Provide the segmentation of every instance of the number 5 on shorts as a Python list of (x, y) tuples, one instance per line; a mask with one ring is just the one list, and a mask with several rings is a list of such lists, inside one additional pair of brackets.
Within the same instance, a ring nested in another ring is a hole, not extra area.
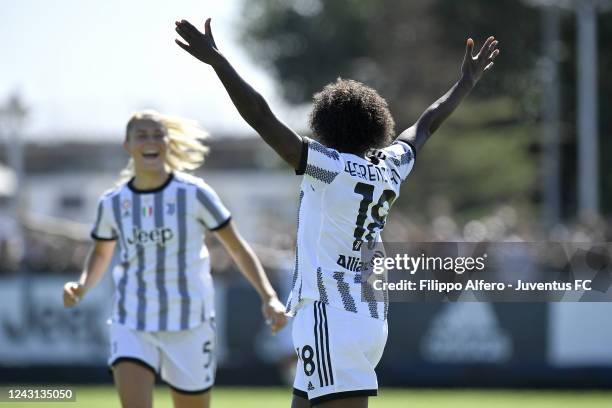
[(213, 360), (212, 342), (210, 341), (206, 341), (203, 345), (203, 352), (205, 356), (206, 354), (207, 360), (205, 364), (204, 363), (204, 368), (208, 369), (210, 366)]

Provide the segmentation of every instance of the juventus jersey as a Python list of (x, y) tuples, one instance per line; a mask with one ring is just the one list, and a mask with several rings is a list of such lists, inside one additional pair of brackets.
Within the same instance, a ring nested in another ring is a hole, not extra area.
[(381, 233), (385, 225), (387, 214), (395, 199), (399, 196), (400, 186), (412, 169), (416, 153), (411, 146), (401, 141), (397, 141), (386, 148), (376, 151), (374, 157), (369, 160), (352, 154), (338, 152), (308, 138), (303, 138), (303, 148), (300, 167), (295, 173), (303, 175), (299, 199), (296, 254), (291, 292), (287, 304), (287, 313), (293, 316), (305, 300), (315, 300), (352, 312), (384, 320), (387, 314), (387, 302), (377, 302), (372, 289), (361, 285), (361, 246), (368, 242), (381, 242)]
[(217, 195), (202, 179), (178, 172), (170, 175), (166, 183), (157, 189), (144, 191), (136, 189), (131, 181), (106, 192), (99, 201), (96, 220), (91, 235), (96, 240), (118, 240), (120, 261), (113, 271), (115, 294), (112, 321), (140, 331), (174, 331), (192, 328), (214, 315), (214, 298), (208, 251), (204, 243), (204, 228), (215, 230), (224, 227), (230, 220), (230, 214)]

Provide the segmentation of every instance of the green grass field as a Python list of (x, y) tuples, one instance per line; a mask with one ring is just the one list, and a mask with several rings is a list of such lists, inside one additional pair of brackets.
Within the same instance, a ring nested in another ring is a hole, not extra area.
[[(393, 408), (397, 407), (426, 408), (450, 407), (455, 408), (561, 408), (597, 408), (612, 407), (612, 392), (534, 391), (511, 390), (497, 391), (471, 390), (444, 390), (382, 389), (377, 398), (371, 398), (369, 406), (373, 408)], [(290, 390), (283, 388), (235, 388), (219, 387), (214, 389), (212, 407), (217, 408), (288, 408), (290, 400)], [(9, 405), (21, 408), (82, 407), (92, 408), (119, 407), (119, 401), (112, 386), (75, 387), (77, 402), (49, 403), (0, 403), (0, 407)], [(155, 407), (172, 407), (168, 388), (160, 387), (156, 390)]]

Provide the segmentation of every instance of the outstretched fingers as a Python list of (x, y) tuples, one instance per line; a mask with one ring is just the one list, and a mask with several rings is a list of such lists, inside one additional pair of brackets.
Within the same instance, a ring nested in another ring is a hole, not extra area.
[(209, 18), (205, 21), (204, 28), (204, 34), (200, 31), (188, 21), (183, 19), (175, 22), (176, 27), (175, 30), (189, 45), (193, 45), (195, 41), (196, 42), (205, 39), (210, 46), (217, 48), (212, 34), (211, 25), (211, 19)]
[(495, 48), (497, 45), (497, 41), (495, 41), (495, 45), (489, 48), (491, 49), (489, 50), (493, 49), (486, 61), (487, 65), (485, 66), (484, 71), (486, 71), (492, 68), (493, 67), (495, 58), (500, 54), (500, 50)]
[(208, 36), (210, 39), (211, 43), (213, 46), (213, 47), (217, 48), (216, 45), (213, 34), (212, 35), (211, 22), (211, 18), (207, 18), (205, 22), (205, 36)]
[(175, 39), (175, 43), (181, 47), (183, 49), (188, 52), (191, 52), (190, 49), (189, 45), (177, 39)]
[(493, 40), (495, 41), (492, 41), (488, 48), (488, 49), (487, 53), (490, 54), (495, 50), (499, 42), (498, 40)]
[(207, 18), (204, 25), (205, 27), (205, 34), (208, 35), (212, 36), (211, 23), (211, 18)]
[(183, 39), (189, 43), (193, 41), (196, 37), (197, 29), (185, 20), (179, 21), (181, 22), (176, 22), (176, 26), (175, 30)]
[(177, 24), (175, 30), (179, 36), (185, 40), (185, 41), (190, 42), (191, 40), (191, 36), (190, 38), (189, 34), (182, 25)]
[(491, 36), (485, 41), (485, 42), (486, 43), (482, 44), (482, 47), (478, 53), (478, 59), (479, 59), (484, 62), (490, 54), (489, 49), (495, 40), (495, 37)]
[(187, 20), (182, 20), (182, 24), (190, 34), (195, 36), (198, 35), (202, 35), (202, 33), (192, 24)]

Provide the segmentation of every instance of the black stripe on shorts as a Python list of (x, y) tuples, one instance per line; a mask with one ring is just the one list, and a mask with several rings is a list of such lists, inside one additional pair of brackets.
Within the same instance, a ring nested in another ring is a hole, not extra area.
[(331, 361), (329, 341), (329, 331), (327, 321), (326, 305), (319, 301), (314, 301), (314, 329), (315, 343), (317, 362), (317, 369), (321, 387), (326, 386), (334, 385), (333, 371)]

